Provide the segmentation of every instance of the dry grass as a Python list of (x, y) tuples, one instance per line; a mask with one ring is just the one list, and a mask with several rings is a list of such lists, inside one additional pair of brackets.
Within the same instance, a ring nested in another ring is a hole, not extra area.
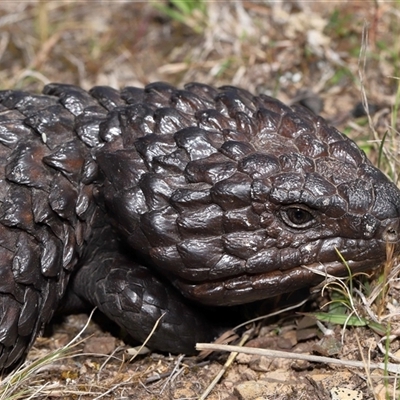
[[(122, 87), (126, 85), (143, 85), (151, 81), (162, 80), (179, 85), (192, 80), (218, 85), (235, 84), (257, 93), (272, 94), (289, 103), (312, 93), (311, 100), (324, 103), (320, 114), (357, 140), (373, 161), (380, 164), (396, 182), (399, 175), (400, 83), (400, 3), (379, 1), (315, 2), (294, 1), (264, 2), (252, 1), (198, 2), (200, 6), (185, 12), (183, 19), (173, 13), (172, 18), (153, 5), (158, 2), (116, 1), (65, 2), (51, 1), (0, 2), (0, 89), (17, 88), (39, 91), (46, 82), (59, 81), (77, 84), (87, 89), (95, 85)], [(216, 361), (199, 368), (193, 360), (152, 355), (124, 364), (124, 351), (117, 348), (112, 357), (89, 355), (64, 359), (40, 369), (22, 386), (23, 398), (63, 399), (124, 398), (149, 399), (164, 398), (198, 398), (218, 371), (219, 365)], [(277, 360), (266, 364), (261, 360), (241, 358), (210, 395), (208, 399), (234, 399), (240, 396), (238, 384), (245, 381), (271, 382), (262, 396), (273, 399), (305, 398), (309, 399), (328, 398), (331, 387), (343, 385), (364, 392), (364, 398), (397, 399), (395, 375), (385, 379), (382, 374), (359, 373), (342, 368), (285, 362)], [(388, 274), (391, 281), (380, 317), (390, 328), (391, 338), (384, 339), (367, 327), (347, 331), (338, 358), (366, 360), (370, 357), (375, 362), (397, 361), (399, 320), (397, 278)], [(36, 359), (66, 344), (84, 322), (79, 318), (67, 318), (67, 323), (56, 327), (53, 335), (39, 339), (28, 359)], [(297, 317), (264, 328), (264, 334), (279, 344), (280, 337), (291, 337)], [(292, 342), (293, 350), (307, 352), (320, 340), (314, 337)], [(370, 117), (354, 118), (353, 110), (365, 98), (369, 101)], [(272, 373), (277, 370), (287, 381), (273, 395)], [(115, 340), (90, 323), (87, 333), (106, 338), (106, 343)], [(366, 23), (368, 34), (360, 64), (363, 28)], [(335, 335), (340, 335), (340, 328), (332, 328)], [(384, 138), (385, 142), (380, 152), (380, 143)], [(334, 376), (338, 379), (334, 382), (328, 380)]]

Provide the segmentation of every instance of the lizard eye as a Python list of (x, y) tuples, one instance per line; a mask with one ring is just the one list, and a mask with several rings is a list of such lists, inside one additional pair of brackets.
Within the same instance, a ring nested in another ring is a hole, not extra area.
[(281, 216), (284, 222), (289, 226), (295, 228), (307, 228), (311, 226), (316, 222), (315, 218), (313, 214), (310, 210), (298, 205), (292, 205), (281, 210)]

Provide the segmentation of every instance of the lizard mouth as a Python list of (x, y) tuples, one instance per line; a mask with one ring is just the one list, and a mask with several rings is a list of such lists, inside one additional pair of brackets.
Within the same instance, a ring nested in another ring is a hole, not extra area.
[[(200, 283), (178, 280), (174, 283), (184, 295), (188, 298), (206, 305), (219, 306), (228, 306), (248, 303), (273, 297), (307, 287), (311, 287), (319, 284), (330, 277), (344, 277), (349, 276), (349, 272), (344, 263), (339, 261), (324, 263), (315, 263), (308, 265), (304, 265), (283, 271), (273, 271), (251, 275), (249, 274), (235, 276), (228, 279), (211, 281)], [(368, 261), (345, 261), (352, 273), (370, 270), (379, 264), (376, 259)]]

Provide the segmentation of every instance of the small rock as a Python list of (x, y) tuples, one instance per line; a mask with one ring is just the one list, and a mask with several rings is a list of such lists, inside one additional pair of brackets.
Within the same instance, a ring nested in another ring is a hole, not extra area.
[(333, 387), (330, 391), (332, 400), (362, 400), (363, 396), (362, 392), (345, 388), (341, 387)]
[(249, 354), (239, 353), (236, 358), (236, 362), (240, 364), (249, 364), (253, 356)]
[(263, 377), (263, 379), (268, 380), (273, 380), (277, 382), (284, 382), (288, 383), (291, 379), (291, 373), (286, 370), (276, 370), (266, 373)]
[(288, 350), (292, 348), (292, 345), (290, 340), (282, 337), (278, 339), (278, 347), (279, 349)]
[(250, 363), (250, 367), (254, 370), (260, 372), (266, 372), (271, 370), (271, 364), (272, 362), (270, 358), (263, 356), (256, 356), (255, 358), (254, 356)]
[(284, 333), (282, 336), (283, 337), (290, 342), (291, 346), (292, 347), (293, 347), (298, 344), (297, 337), (297, 333), (295, 330), (291, 330), (289, 331)]
[(238, 368), (240, 374), (241, 380), (249, 380), (247, 381), (255, 380), (257, 379), (257, 375), (258, 375), (254, 370), (243, 365), (239, 365)]
[(239, 396), (240, 400), (252, 400), (257, 398), (263, 396), (264, 393), (266, 389), (266, 385), (260, 383), (256, 381), (249, 381), (240, 384), (236, 386), (234, 390), (235, 394)]
[(317, 335), (317, 330), (314, 328), (308, 328), (304, 329), (300, 329), (296, 331), (297, 339), (297, 341), (304, 341), (315, 338)]
[(104, 336), (100, 337), (94, 337), (87, 340), (83, 351), (86, 353), (101, 354), (99, 355), (107, 354), (111, 354), (115, 350), (116, 346), (116, 339), (112, 337), (108, 336)]
[(277, 348), (276, 344), (277, 340), (277, 337), (273, 337), (269, 336), (263, 337), (260, 336), (247, 342), (246, 347), (261, 348), (275, 349)]
[(320, 341), (313, 346), (313, 350), (318, 353), (324, 356), (330, 356), (335, 355), (340, 353), (342, 346), (340, 340), (334, 336), (324, 336)]
[(179, 399), (192, 398), (196, 398), (196, 393), (190, 388), (187, 387), (183, 388), (179, 388), (175, 390), (174, 394), (174, 398)]

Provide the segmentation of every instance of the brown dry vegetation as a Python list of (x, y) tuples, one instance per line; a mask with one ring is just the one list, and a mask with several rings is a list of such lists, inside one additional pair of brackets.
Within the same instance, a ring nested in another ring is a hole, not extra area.
[[(110, 85), (118, 88), (127, 85), (143, 85), (161, 79), (177, 85), (194, 80), (215, 85), (234, 84), (256, 93), (271, 94), (288, 103), (307, 97), (322, 107), (320, 113), (332, 123), (356, 139), (374, 162), (378, 162), (380, 141), (386, 133), (384, 168), (395, 181), (398, 175), (399, 90), (400, 64), (400, 3), (379, 1), (316, 2), (296, 1), (192, 1), (198, 5), (182, 18), (169, 16), (158, 8), (164, 2), (110, 1), (0, 1), (0, 89), (17, 88), (39, 91), (44, 84), (53, 81), (76, 84), (88, 89), (95, 85)], [(221, 360), (197, 364), (195, 359), (163, 356), (155, 354), (138, 359), (131, 363), (124, 362), (124, 343), (101, 330), (92, 322), (83, 336), (89, 339), (74, 349), (86, 353), (49, 364), (31, 376), (20, 388), (25, 391), (20, 398), (65, 399), (113, 398), (118, 399), (197, 399), (221, 367)], [(395, 373), (385, 380), (383, 371), (330, 366), (307, 362), (241, 356), (207, 398), (212, 399), (339, 399), (330, 394), (333, 387), (358, 391), (366, 399), (398, 399)], [(341, 327), (324, 322), (325, 326), (332, 328), (334, 341), (338, 348), (335, 358), (378, 362), (385, 361), (385, 352), (391, 362), (398, 362), (399, 297), (394, 280), (381, 313), (384, 328), (390, 322), (391, 341), (385, 340), (382, 334), (368, 327), (347, 330), (340, 346)], [(301, 319), (290, 313), (285, 319), (262, 329), (256, 343), (266, 347), (279, 348), (297, 352), (328, 353), (327, 346), (314, 347), (323, 335), (314, 327), (306, 334), (297, 325)], [(68, 317), (62, 325), (56, 325), (51, 336), (38, 339), (28, 358), (30, 362), (66, 344), (84, 325), (86, 316)], [(366, 117), (354, 118), (354, 111), (362, 99), (363, 89), (371, 106), (372, 130)], [(365, 58), (360, 57), (363, 27), (367, 32)], [(95, 356), (95, 352), (112, 353), (112, 356)], [(246, 383), (253, 394), (242, 391)], [(362, 398), (351, 392), (346, 398)], [(372, 303), (371, 311), (376, 313), (376, 306)]]

